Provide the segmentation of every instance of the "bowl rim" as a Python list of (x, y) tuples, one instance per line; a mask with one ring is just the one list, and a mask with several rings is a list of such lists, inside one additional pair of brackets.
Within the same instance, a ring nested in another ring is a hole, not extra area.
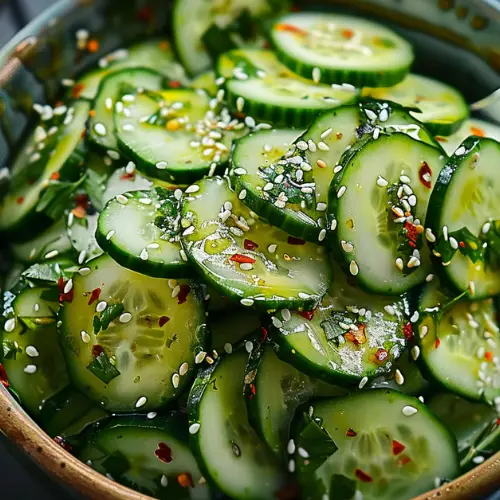
[[(91, 499), (100, 500), (155, 500), (149, 497), (113, 481), (93, 469), (69, 453), (46, 434), (24, 410), (4, 386), (0, 383), (0, 432), (4, 435), (27, 455), (42, 469), (51, 476), (56, 478), (67, 486)], [(45, 29), (50, 29), (55, 19), (63, 17), (65, 13), (92, 3), (87, 0), (60, 0), (45, 10), (12, 37), (0, 50), (0, 88), (4, 76), (8, 77), (12, 65), (21, 64), (18, 55), (36, 44), (38, 35)], [(470, 500), (500, 487), (500, 451), (467, 473), (440, 487), (436, 488), (414, 498), (413, 500), (429, 500), (437, 498), (448, 500)]]

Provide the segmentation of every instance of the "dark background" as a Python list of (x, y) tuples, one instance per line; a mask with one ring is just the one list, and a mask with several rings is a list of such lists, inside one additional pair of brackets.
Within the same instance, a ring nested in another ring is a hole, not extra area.
[[(0, 434), (0, 500), (22, 500), (30, 498), (38, 500), (78, 500), (76, 496), (57, 485), (40, 470), (27, 458), (22, 454)], [(57, 0), (0, 0), (0, 48), (22, 27), (22, 23), (28, 21)], [(499, 492), (488, 500), (500, 500), (500, 492)]]

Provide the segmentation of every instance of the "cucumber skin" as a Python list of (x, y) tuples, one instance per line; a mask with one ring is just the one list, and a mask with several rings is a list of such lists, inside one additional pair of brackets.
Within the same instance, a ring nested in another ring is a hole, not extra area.
[[(346, 70), (330, 68), (321, 68), (321, 83), (336, 84), (349, 83), (357, 88), (368, 87), (391, 87), (402, 81), (410, 71), (410, 65), (401, 68), (385, 72), (352, 70)], [(310, 64), (306, 64), (290, 57), (287, 53), (280, 49), (271, 36), (270, 40), (274, 51), (275, 51), (279, 60), (292, 71), (310, 80), (313, 70), (317, 66)]]
[[(297, 108), (284, 108), (265, 104), (245, 97), (245, 100), (243, 116), (250, 116), (262, 122), (270, 123), (276, 127), (297, 128), (308, 127), (319, 114), (335, 109), (335, 107), (326, 107), (323, 109)], [(230, 88), (231, 79), (225, 85), (226, 97), (229, 108), (235, 113), (237, 113), (237, 101), (239, 94), (233, 93)], [(358, 101), (358, 94), (353, 92), (353, 96), (351, 100), (343, 101), (339, 106), (354, 104)]]
[(464, 117), (452, 123), (427, 122), (423, 122), (428, 130), (435, 136), (449, 136), (458, 131), (467, 120), (470, 116), (464, 116)]
[[(440, 214), (449, 186), (454, 174), (460, 166), (461, 162), (464, 161), (479, 144), (484, 141), (499, 143), (493, 139), (471, 136), (461, 143), (469, 152), (465, 155), (460, 156), (452, 155), (447, 162), (439, 174), (429, 200), (427, 215), (425, 223), (425, 227), (429, 227), (436, 236), (440, 234), (440, 229), (439, 218), (435, 214)], [(435, 256), (432, 252), (430, 252), (434, 270), (445, 286), (458, 293), (464, 292), (448, 277), (445, 266), (442, 265), (441, 259)], [(479, 295), (475, 294), (474, 300), (488, 299), (491, 295)], [(428, 243), (431, 250), (436, 244)]]

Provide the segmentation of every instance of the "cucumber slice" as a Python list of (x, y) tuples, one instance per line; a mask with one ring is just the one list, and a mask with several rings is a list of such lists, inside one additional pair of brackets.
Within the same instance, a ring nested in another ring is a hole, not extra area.
[(284, 485), (285, 481), (284, 474), (280, 471), (276, 458), (266, 445), (258, 436), (247, 420), (247, 412), (243, 395), (244, 375), (248, 354), (244, 351), (239, 351), (218, 361), (208, 368), (200, 372), (190, 392), (188, 406), (192, 448), (200, 459), (200, 464), (207, 475), (221, 491), (232, 498), (242, 499), (275, 499), (277, 494)]
[(115, 112), (115, 124), (120, 148), (136, 163), (139, 170), (152, 177), (179, 184), (192, 182), (208, 173), (213, 174), (217, 167), (227, 162), (232, 139), (244, 133), (244, 124), (232, 121), (225, 107), (221, 115), (217, 114), (210, 108), (208, 95), (204, 92), (184, 89), (152, 93), (138, 93), (132, 102), (123, 102), (124, 108), (123, 113)]
[(115, 417), (104, 426), (99, 427), (89, 434), (87, 444), (78, 454), (78, 458), (84, 462), (91, 464), (92, 468), (137, 491), (161, 500), (180, 499), (202, 500), (211, 498), (209, 489), (203, 480), (195, 458), (187, 445), (188, 437), (185, 419), (173, 414), (151, 420), (139, 416)]
[[(24, 149), (15, 161), (12, 167), (12, 181), (9, 193), (4, 197), (0, 205), (0, 231), (8, 231), (12, 240), (29, 240), (38, 232), (42, 231), (54, 222), (38, 205), (43, 192), (53, 180), (68, 181), (76, 180), (81, 174), (81, 166), (84, 160), (83, 136), (90, 108), (89, 102), (77, 101), (68, 108), (65, 113), (59, 113), (56, 117), (37, 128)], [(64, 110), (64, 106), (56, 109)]]
[(65, 361), (58, 342), (55, 313), (58, 308), (58, 303), (45, 300), (47, 289), (41, 288), (27, 288), (16, 297), (9, 295), (4, 316), (5, 320), (2, 330), (2, 363), (8, 376), (10, 387), (15, 390), (26, 409), (33, 415), (38, 415), (42, 409), (45, 401), (68, 385), (69, 377)]
[(294, 433), (295, 457), (298, 479), (302, 486), (303, 499), (336, 498), (336, 493), (348, 486), (352, 493), (367, 499), (408, 499), (434, 488), (436, 478), (453, 479), (459, 472), (455, 439), (446, 428), (427, 409), (418, 399), (387, 389), (375, 389), (343, 397), (314, 403), (307, 414), (298, 415), (297, 428)]
[(218, 72), (226, 79), (225, 86), (227, 103), (233, 112), (240, 112), (259, 121), (270, 122), (276, 126), (297, 127), (305, 127), (323, 111), (357, 101), (358, 91), (353, 87), (345, 86), (337, 88), (307, 80), (293, 73), (279, 61), (275, 54), (269, 50), (249, 49), (238, 49), (223, 54), (218, 60)]
[[(424, 281), (430, 270), (430, 259), (423, 232), (422, 223), (425, 219), (428, 202), (435, 177), (446, 161), (440, 150), (400, 132), (366, 139), (344, 155), (340, 163), (342, 169), (334, 178), (330, 187), (328, 207), (330, 222), (337, 230), (330, 232), (330, 242), (350, 274), (356, 277), (362, 285), (373, 292), (387, 294), (401, 294)], [(429, 213), (436, 213), (431, 209)]]
[(469, 107), (462, 94), (454, 88), (441, 82), (416, 74), (410, 74), (403, 81), (396, 85), (388, 88), (367, 88), (362, 90), (362, 95), (377, 99), (394, 101), (406, 107), (417, 107), (421, 112), (410, 111), (411, 114), (421, 121), (436, 135), (445, 136), (450, 135), (459, 129), (462, 124), (469, 116)]
[(148, 68), (158, 71), (167, 78), (175, 81), (185, 83), (187, 79), (184, 68), (176, 60), (170, 42), (164, 39), (153, 39), (138, 43), (126, 49), (119, 49), (112, 52), (100, 60), (100, 68), (85, 73), (71, 89), (72, 97), (77, 96), (84, 99), (93, 100), (97, 95), (99, 86), (104, 77), (119, 70), (138, 67), (143, 68)]
[(487, 137), (500, 141), (500, 126), (482, 120), (471, 118), (464, 123), (457, 132), (447, 137), (441, 136), (437, 136), (436, 138), (442, 145), (447, 154), (451, 156), (464, 140), (470, 136)]
[(66, 227), (63, 219), (57, 221), (40, 235), (29, 241), (22, 243), (14, 243), (12, 246), (12, 251), (15, 258), (24, 263), (28, 263), (43, 262), (52, 256), (54, 252), (61, 255), (72, 250), (71, 242), (67, 234)]
[(116, 105), (121, 101), (120, 99), (125, 89), (130, 88), (134, 90), (137, 88), (143, 88), (151, 90), (157, 90), (161, 88), (164, 80), (163, 76), (155, 70), (144, 68), (129, 68), (112, 73), (105, 77), (100, 84), (96, 98), (93, 104), (93, 110), (94, 112), (89, 121), (89, 139), (92, 144), (105, 151), (109, 150), (118, 151), (118, 144), (114, 129), (113, 116)]
[(227, 297), (237, 299), (243, 306), (253, 306), (265, 310), (283, 307), (311, 309), (319, 301), (327, 289), (330, 282), (331, 271), (327, 256), (315, 245), (309, 243), (297, 245), (286, 233), (259, 220), (241, 201), (229, 187), (226, 178), (206, 178), (187, 188), (183, 202), (181, 225), (183, 229), (181, 240), (184, 249), (193, 265), (213, 287)]
[(73, 247), (78, 255), (78, 263), (82, 264), (88, 260), (100, 256), (103, 252), (96, 239), (96, 233), (99, 215), (91, 205), (86, 210), (84, 217), (75, 217), (74, 211), (70, 212), (67, 218), (67, 233)]
[(408, 72), (414, 57), (411, 45), (393, 31), (379, 24), (363, 19), (343, 15), (320, 12), (289, 13), (278, 19), (272, 27), (270, 38), (280, 60), (293, 71), (307, 78), (330, 84), (350, 83), (358, 88), (368, 86), (387, 86), (394, 85), (402, 80)]
[(406, 339), (408, 304), (405, 298), (371, 295), (358, 288), (343, 272), (339, 267), (335, 265), (333, 283), (317, 309), (313, 312), (303, 314), (293, 311), (287, 321), (289, 314), (283, 311), (272, 318), (272, 322), (278, 333), (274, 339), (279, 345), (278, 356), (305, 373), (325, 380), (331, 383), (350, 384), (358, 382), (390, 371), (396, 361), (402, 354), (406, 345)]
[(188, 276), (191, 270), (185, 255), (181, 250), (179, 241), (180, 205), (181, 191), (170, 191), (159, 187), (146, 191), (133, 191), (118, 196), (107, 203), (104, 211), (100, 214), (96, 237), (101, 247), (115, 260), (121, 265), (129, 269), (151, 276), (161, 278), (179, 278)]
[(149, 278), (121, 267), (105, 255), (89, 262), (86, 269), (73, 279), (73, 300), (60, 309), (59, 318), (62, 323), (59, 329), (61, 342), (73, 382), (83, 393), (100, 404), (102, 408), (117, 412), (138, 410), (148, 411), (158, 408), (179, 395), (189, 383), (195, 366), (194, 359), (198, 351), (203, 350), (205, 339), (204, 311), (194, 283), (186, 280), (176, 281)]
[[(173, 10), (173, 29), (177, 52), (182, 63), (191, 75), (196, 75), (210, 68), (212, 61), (211, 55), (205, 43), (207, 34), (212, 29), (219, 44), (223, 38), (228, 39), (229, 44), (238, 45), (243, 45), (246, 38), (253, 38), (262, 21), (262, 17), (274, 15), (287, 7), (287, 2), (283, 0), (239, 0), (223, 3), (212, 0), (175, 0)], [(250, 25), (244, 27), (234, 24), (243, 14)]]
[(482, 299), (500, 293), (499, 259), (500, 209), (497, 204), (500, 194), (500, 175), (497, 167), (500, 161), (500, 143), (492, 139), (472, 137), (462, 143), (440, 173), (431, 197), (426, 225), (432, 240), (436, 240), (433, 250), (437, 270), (444, 281), (459, 291), (469, 290), (469, 294), (475, 299)]
[(496, 322), (496, 316), (493, 299), (472, 302), (465, 300), (453, 301), (439, 289), (439, 281), (435, 280), (426, 286), (423, 293), (420, 306), (421, 312), (418, 333), (414, 334), (420, 346), (421, 354), (419, 358), (432, 378), (448, 390), (471, 400), (483, 400), (491, 405), (500, 395), (500, 331)]
[(271, 345), (267, 344), (260, 349), (254, 349), (246, 369), (245, 380), (247, 396), (247, 407), (251, 424), (260, 436), (280, 459), (287, 462), (287, 446), (290, 436), (290, 427), (293, 416), (298, 406), (313, 397), (328, 397), (346, 395), (347, 389), (325, 383), (317, 379), (312, 378), (299, 371), (291, 365), (280, 360)]
[(196, 89), (201, 89), (207, 92), (211, 96), (216, 96), (218, 89), (216, 82), (216, 76), (215, 71), (210, 70), (200, 74), (190, 82), (189, 87)]
[(483, 439), (489, 435), (493, 423), (498, 428), (497, 419), (497, 413), (490, 407), (483, 404), (468, 401), (454, 394), (446, 392), (441, 392), (432, 397), (427, 404), (429, 410), (435, 414), (455, 436), (462, 467), (471, 463), (472, 459), (481, 452), (477, 449)]

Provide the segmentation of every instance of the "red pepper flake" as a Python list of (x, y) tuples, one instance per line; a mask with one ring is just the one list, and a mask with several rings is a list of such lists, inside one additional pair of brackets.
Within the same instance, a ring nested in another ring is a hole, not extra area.
[(85, 208), (79, 205), (72, 210), (73, 215), (79, 219), (83, 219), (85, 218), (87, 213)]
[(426, 188), (430, 189), (432, 185), (431, 181), (428, 177), (432, 176), (432, 171), (428, 164), (424, 161), (421, 166), (419, 170), (419, 177), (420, 181)]
[(256, 394), (256, 387), (254, 383), (252, 383), (249, 385), (250, 389), (249, 399), (252, 399)]
[(417, 237), (418, 235), (417, 230), (415, 225), (406, 221), (404, 227), (406, 231), (406, 234), (408, 238), (408, 243), (412, 248), (416, 248), (417, 246)]
[(158, 448), (155, 451), (155, 455), (162, 461), (166, 463), (170, 463), (171, 462), (173, 458), (172, 456), (172, 452), (170, 448), (166, 443), (161, 442), (158, 444)]
[(120, 177), (120, 180), (134, 180), (135, 178), (135, 173), (126, 173)]
[(245, 239), (244, 242), (244, 248), (251, 251), (255, 250), (259, 245), (251, 240), (247, 239)]
[(87, 45), (87, 50), (92, 53), (96, 53), (99, 49), (99, 42), (95, 39), (90, 39)]
[(182, 284), (184, 285), (180, 285), (180, 291), (177, 297), (178, 299), (178, 305), (185, 303), (189, 294), (191, 290), (190, 286), (188, 285)]
[(167, 40), (163, 40), (159, 42), (159, 47), (160, 49), (165, 51), (169, 49), (170, 45), (168, 41)]
[(437, 141), (441, 143), (445, 143), (449, 141), (448, 140), (446, 137), (439, 136), (437, 136), (435, 137)]
[(500, 416), (498, 419), (497, 417), (496, 424), (500, 426)]
[(67, 282), (68, 281), (64, 281), (64, 279), (61, 275), (58, 280), (59, 298), (59, 302), (72, 302), (74, 294), (74, 289), (72, 288), (68, 293), (64, 293), (64, 289)]
[(171, 320), (170, 319), (168, 316), (161, 316), (159, 319), (159, 326), (162, 327), (167, 323)]
[(69, 452), (73, 451), (72, 450), (72, 446), (61, 436), (55, 436), (53, 439), (55, 443), (62, 447), (65, 450)]
[(470, 128), (472, 135), (478, 136), (480, 137), (484, 137), (486, 136), (485, 131), (481, 128), (473, 126), (470, 127)]
[(96, 289), (92, 290), (88, 303), (88, 305), (92, 305), (95, 302), (100, 298), (101, 290), (101, 288), (94, 288)]
[(461, 241), (460, 240), (459, 245), (461, 248), (465, 248), (466, 246), (465, 242)]
[(405, 465), (410, 462), (412, 461), (412, 459), (406, 455), (402, 455), (399, 461), (400, 465)]
[(346, 433), (346, 436), (349, 437), (355, 437), (357, 436), (357, 432), (355, 431), (351, 428), (349, 428)]
[(313, 311), (299, 311), (299, 314), (303, 317), (309, 321), (311, 321), (312, 320), (314, 316), (315, 310), (311, 310)]
[(97, 344), (92, 346), (92, 356), (96, 358), (101, 354), (105, 352), (104, 351), (103, 347)]
[(248, 263), (252, 264), (256, 262), (256, 260), (252, 257), (240, 254), (235, 254), (230, 257), (231, 261), (239, 263)]
[(412, 338), (413, 334), (412, 326), (410, 322), (408, 322), (403, 328), (403, 333), (405, 337), (409, 340), (413, 339)]
[(435, 346), (436, 350), (440, 345), (440, 341), (441, 342), (439, 338), (436, 338), (435, 342)]
[(179, 88), (183, 85), (182, 84), (180, 81), (176, 80), (172, 80), (167, 84), (172, 88)]
[(10, 387), (9, 386), (8, 378), (6, 373), (5, 369), (1, 363), (0, 364), (0, 383), (6, 388)]
[(142, 22), (145, 23), (150, 23), (153, 18), (154, 13), (153, 9), (150, 5), (146, 5), (137, 12), (137, 19)]
[(89, 203), (89, 196), (83, 193), (76, 196), (75, 197), (75, 203), (77, 206), (81, 206), (85, 208), (85, 209), (88, 207)]
[(365, 329), (366, 331), (366, 325), (362, 323), (358, 325), (358, 330), (352, 330), (345, 334), (344, 337), (346, 340), (352, 342), (354, 345), (358, 346), (362, 344), (366, 343), (367, 339)]
[(90, 118), (91, 117), (95, 117), (96, 115), (96, 111), (93, 109), (89, 111)]
[(280, 23), (275, 26), (275, 30), (279, 31), (292, 33), (303, 37), (307, 36), (308, 32), (296, 26), (290, 24)]
[(268, 330), (265, 328), (261, 326), (260, 329), (260, 334), (261, 332), (260, 338), (260, 342), (263, 343), (265, 342), (268, 336)]
[(485, 351), (485, 359), (490, 362), (494, 361), (493, 360), (493, 353), (491, 351), (487, 351), (486, 353)]
[(358, 479), (362, 482), (372, 482), (373, 480), (371, 476), (365, 472), (358, 468), (355, 471), (355, 475), (357, 479)]
[(341, 32), (342, 36), (347, 39), (351, 39), (354, 35), (354, 31), (350, 29), (342, 29)]
[(406, 447), (403, 444), (396, 440), (393, 440), (392, 443), (392, 454), (396, 456), (397, 455), (398, 455), (404, 451)]
[(59, 180), (60, 176), (60, 173), (58, 172), (53, 172), (50, 177), (51, 180)]
[(389, 355), (388, 351), (382, 348), (379, 348), (374, 355), (375, 357), (376, 362), (381, 364), (385, 363), (388, 359)]
[(193, 487), (193, 481), (191, 475), (188, 473), (182, 473), (177, 476), (177, 480), (180, 486), (185, 488), (189, 487)]
[(85, 88), (85, 85), (81, 83), (78, 83), (74, 85), (71, 90), (71, 97), (75, 99), (79, 98), (81, 94)]
[(288, 236), (288, 244), (295, 245), (303, 245), (306, 243), (305, 240), (291, 236)]
[(21, 204), (24, 202), (24, 198), (25, 197), (21, 196), (16, 199), (16, 203), (20, 205)]

